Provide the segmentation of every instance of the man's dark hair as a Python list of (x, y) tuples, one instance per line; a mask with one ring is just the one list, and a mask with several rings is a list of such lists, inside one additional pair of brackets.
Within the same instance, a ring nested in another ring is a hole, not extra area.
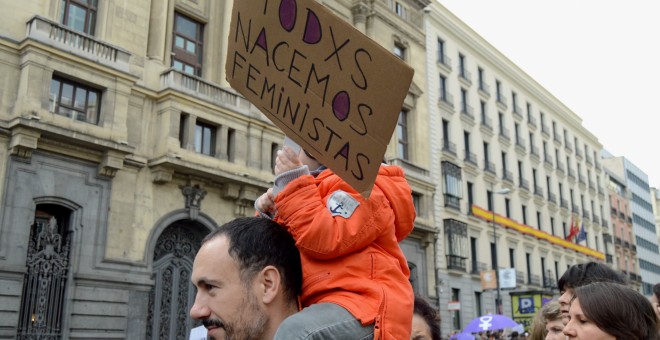
[(422, 297), (416, 295), (414, 302), (414, 314), (420, 315), (425, 321), (428, 325), (431, 331), (432, 340), (441, 340), (440, 320), (440, 316), (437, 310), (433, 307)]
[(597, 262), (588, 262), (584, 263), (576, 264), (568, 268), (567, 270), (558, 281), (558, 287), (560, 292), (562, 292), (568, 288), (575, 288), (594, 282), (602, 281), (627, 284), (627, 277), (622, 273), (616, 271), (603, 263)]
[(281, 225), (269, 219), (258, 217), (241, 217), (228, 222), (209, 234), (202, 240), (202, 244), (222, 235), (228, 238), (229, 244), (229, 254), (239, 265), (241, 279), (246, 285), (250, 283), (256, 274), (268, 265), (272, 265), (279, 271), (282, 281), (282, 287), (287, 298), (295, 300), (302, 290), (302, 273), (300, 255), (293, 238)]
[(640, 293), (627, 286), (621, 284), (609, 282), (594, 282), (575, 288), (574, 298), (578, 300), (584, 315), (600, 329), (618, 339), (634, 339), (655, 340), (659, 339), (656, 323), (656, 316), (650, 301)]
[(653, 290), (653, 294), (657, 297), (656, 298), (660, 303), (660, 283), (656, 283), (653, 287), (652, 292)]

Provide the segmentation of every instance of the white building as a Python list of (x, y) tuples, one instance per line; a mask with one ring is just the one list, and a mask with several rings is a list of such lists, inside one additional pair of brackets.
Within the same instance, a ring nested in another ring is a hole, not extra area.
[[(556, 281), (569, 265), (590, 260), (605, 261), (602, 231), (609, 218), (604, 212), (607, 201), (603, 172), (598, 151), (602, 148), (597, 138), (583, 127), (580, 118), (550, 93), (438, 2), (427, 7), (426, 28), (428, 93), (432, 151), (432, 176), (438, 185), (435, 197), (435, 220), (442, 225), (443, 237), (438, 240), (436, 261), (440, 279), (438, 287), (443, 333), (462, 328), (475, 316), (496, 311), (497, 290), (483, 290), (479, 273), (494, 268), (516, 268), (516, 292), (542, 292), (545, 296), (555, 294)], [(580, 245), (565, 241), (572, 219), (585, 227), (587, 238)], [(521, 309), (520, 300), (512, 297), (509, 290), (502, 290), (503, 314), (516, 316)], [(460, 310), (449, 312), (447, 306), (450, 301), (460, 301)], [(497, 216), (497, 227), (492, 222), (493, 210)], [(521, 321), (529, 323), (531, 315), (527, 314)], [(497, 195), (507, 190), (507, 195)]]

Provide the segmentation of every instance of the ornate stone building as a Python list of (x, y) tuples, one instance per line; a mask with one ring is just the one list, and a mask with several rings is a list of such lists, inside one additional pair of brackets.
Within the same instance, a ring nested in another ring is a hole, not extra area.
[[(107, 0), (35, 0), (19, 2), (1, 0), (0, 67), (0, 308), (0, 338), (81, 339), (186, 339), (189, 329), (196, 324), (187, 315), (195, 294), (189, 279), (193, 259), (203, 235), (236, 216), (253, 215), (253, 201), (272, 184), (274, 155), (282, 141), (282, 134), (265, 117), (228, 86), (223, 75), (232, 0), (111, 1)], [(387, 155), (390, 162), (403, 166), (408, 173), (419, 215), (414, 233), (402, 245), (413, 270), (413, 286), (424, 296), (435, 293), (434, 240), (437, 234), (432, 209), (435, 186), (430, 177), (428, 108), (426, 96), (425, 43), (422, 11), (430, 0), (323, 1), (326, 6), (409, 63), (417, 70)]]

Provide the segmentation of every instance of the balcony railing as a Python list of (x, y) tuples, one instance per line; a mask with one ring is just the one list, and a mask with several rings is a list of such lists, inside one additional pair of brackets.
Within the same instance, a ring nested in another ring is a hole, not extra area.
[(527, 117), (528, 124), (534, 128), (538, 127), (537, 126), (536, 119), (529, 113), (528, 112)]
[(561, 144), (562, 140), (561, 135), (559, 133), (555, 132), (554, 135), (554, 140), (559, 143)]
[(465, 156), (464, 161), (473, 165), (476, 166), (478, 165), (477, 160), (477, 155), (471, 152), (465, 151)]
[(456, 145), (450, 141), (446, 140), (444, 140), (442, 150), (451, 154), (455, 156), (457, 155), (457, 152)]
[(611, 254), (607, 254), (605, 255), (606, 257), (606, 263), (611, 264), (613, 263), (613, 256)]
[(473, 108), (469, 105), (467, 103), (463, 102), (462, 104), (461, 102), (461, 114), (465, 115), (466, 116), (471, 120), (474, 120)]
[(492, 123), (491, 119), (486, 116), (482, 116), (481, 125), (483, 127), (492, 132), (493, 130)]
[(466, 271), (466, 258), (454, 255), (446, 255), (447, 263), (447, 269), (453, 270)]
[(553, 160), (552, 156), (548, 155), (547, 154), (544, 158), (544, 162), (549, 165), (552, 166), (553, 166)]
[(505, 108), (507, 108), (507, 100), (503, 95), (499, 94), (498, 93), (496, 101), (497, 103), (498, 104)]
[(530, 274), (529, 277), (529, 284), (532, 285), (537, 286), (541, 286), (541, 279), (539, 275), (534, 274)]
[(519, 284), (524, 284), (525, 282), (525, 274), (523, 272), (516, 270), (516, 283)]
[(39, 16), (34, 16), (27, 23), (27, 37), (46, 44), (90, 60), (119, 70), (128, 73), (131, 54), (127, 51), (102, 41), (96, 37), (79, 32), (61, 24)]
[(490, 87), (485, 82), (481, 81), (479, 85), (478, 90), (487, 96), (490, 96)]
[(231, 91), (192, 75), (187, 74), (173, 69), (171, 69), (161, 74), (161, 86), (163, 90), (168, 89), (174, 89), (223, 107), (228, 107), (234, 109), (238, 108), (246, 111), (249, 110), (250, 102), (241, 96)]
[(525, 179), (519, 179), (519, 187), (527, 191), (529, 191), (529, 182)]
[(550, 128), (542, 122), (541, 124), (541, 128), (542, 134), (547, 135), (545, 136), (550, 136)]
[(575, 213), (579, 213), (579, 207), (577, 205), (573, 204), (572, 207), (572, 212)]
[(534, 146), (532, 146), (531, 145), (530, 150), (531, 155), (532, 155), (538, 158), (539, 156), (540, 158), (539, 151), (538, 147)]
[(489, 161), (484, 161), (485, 166), (484, 169), (485, 171), (490, 173), (494, 175), (496, 175), (496, 169), (494, 163)]
[(486, 264), (482, 262), (472, 262), (471, 265), (471, 274), (479, 274), (483, 271), (486, 271), (488, 268)]
[(548, 195), (548, 201), (556, 204), (557, 203), (557, 199), (555, 194), (549, 192)]
[(446, 55), (442, 54), (444, 55), (439, 56), (438, 63), (450, 71), (452, 70), (452, 63), (451, 58)]
[(569, 141), (565, 140), (565, 149), (572, 152), (573, 150), (572, 144)]
[(563, 208), (569, 209), (567, 208), (569, 208), (569, 204), (567, 200), (563, 198), (561, 198), (560, 201), (560, 206)]
[(525, 139), (521, 137), (517, 137), (516, 140), (516, 146), (522, 148), (524, 151), (526, 143)]
[(462, 69), (460, 73), (459, 71), (459, 77), (464, 81), (469, 84), (471, 84), (472, 83), (471, 78), (471, 73), (468, 71), (464, 69)]
[(454, 102), (452, 94), (448, 93), (443, 93), (445, 94), (441, 94), (439, 99), (441, 103), (448, 106), (452, 108), (454, 107)]
[(543, 189), (540, 186), (536, 185), (534, 187), (534, 195), (541, 197), (545, 196), (544, 195)]
[(512, 172), (507, 170), (503, 170), (503, 178), (504, 180), (509, 182), (512, 183), (514, 182), (514, 178)]
[(522, 114), (521, 113), (521, 109), (519, 106), (515, 105), (514, 105), (512, 109), (513, 116), (519, 120), (522, 120), (523, 118)]
[(500, 127), (500, 131), (499, 133), (500, 137), (508, 141), (510, 140), (510, 134), (508, 129), (504, 127)]

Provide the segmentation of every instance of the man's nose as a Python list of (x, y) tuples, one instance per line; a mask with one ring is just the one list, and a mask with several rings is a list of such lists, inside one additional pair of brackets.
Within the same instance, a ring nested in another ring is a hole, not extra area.
[(210, 309), (205, 305), (207, 304), (203, 303), (199, 297), (196, 297), (193, 305), (190, 311), (190, 314), (192, 318), (199, 320), (205, 319), (209, 317), (210, 315)]

